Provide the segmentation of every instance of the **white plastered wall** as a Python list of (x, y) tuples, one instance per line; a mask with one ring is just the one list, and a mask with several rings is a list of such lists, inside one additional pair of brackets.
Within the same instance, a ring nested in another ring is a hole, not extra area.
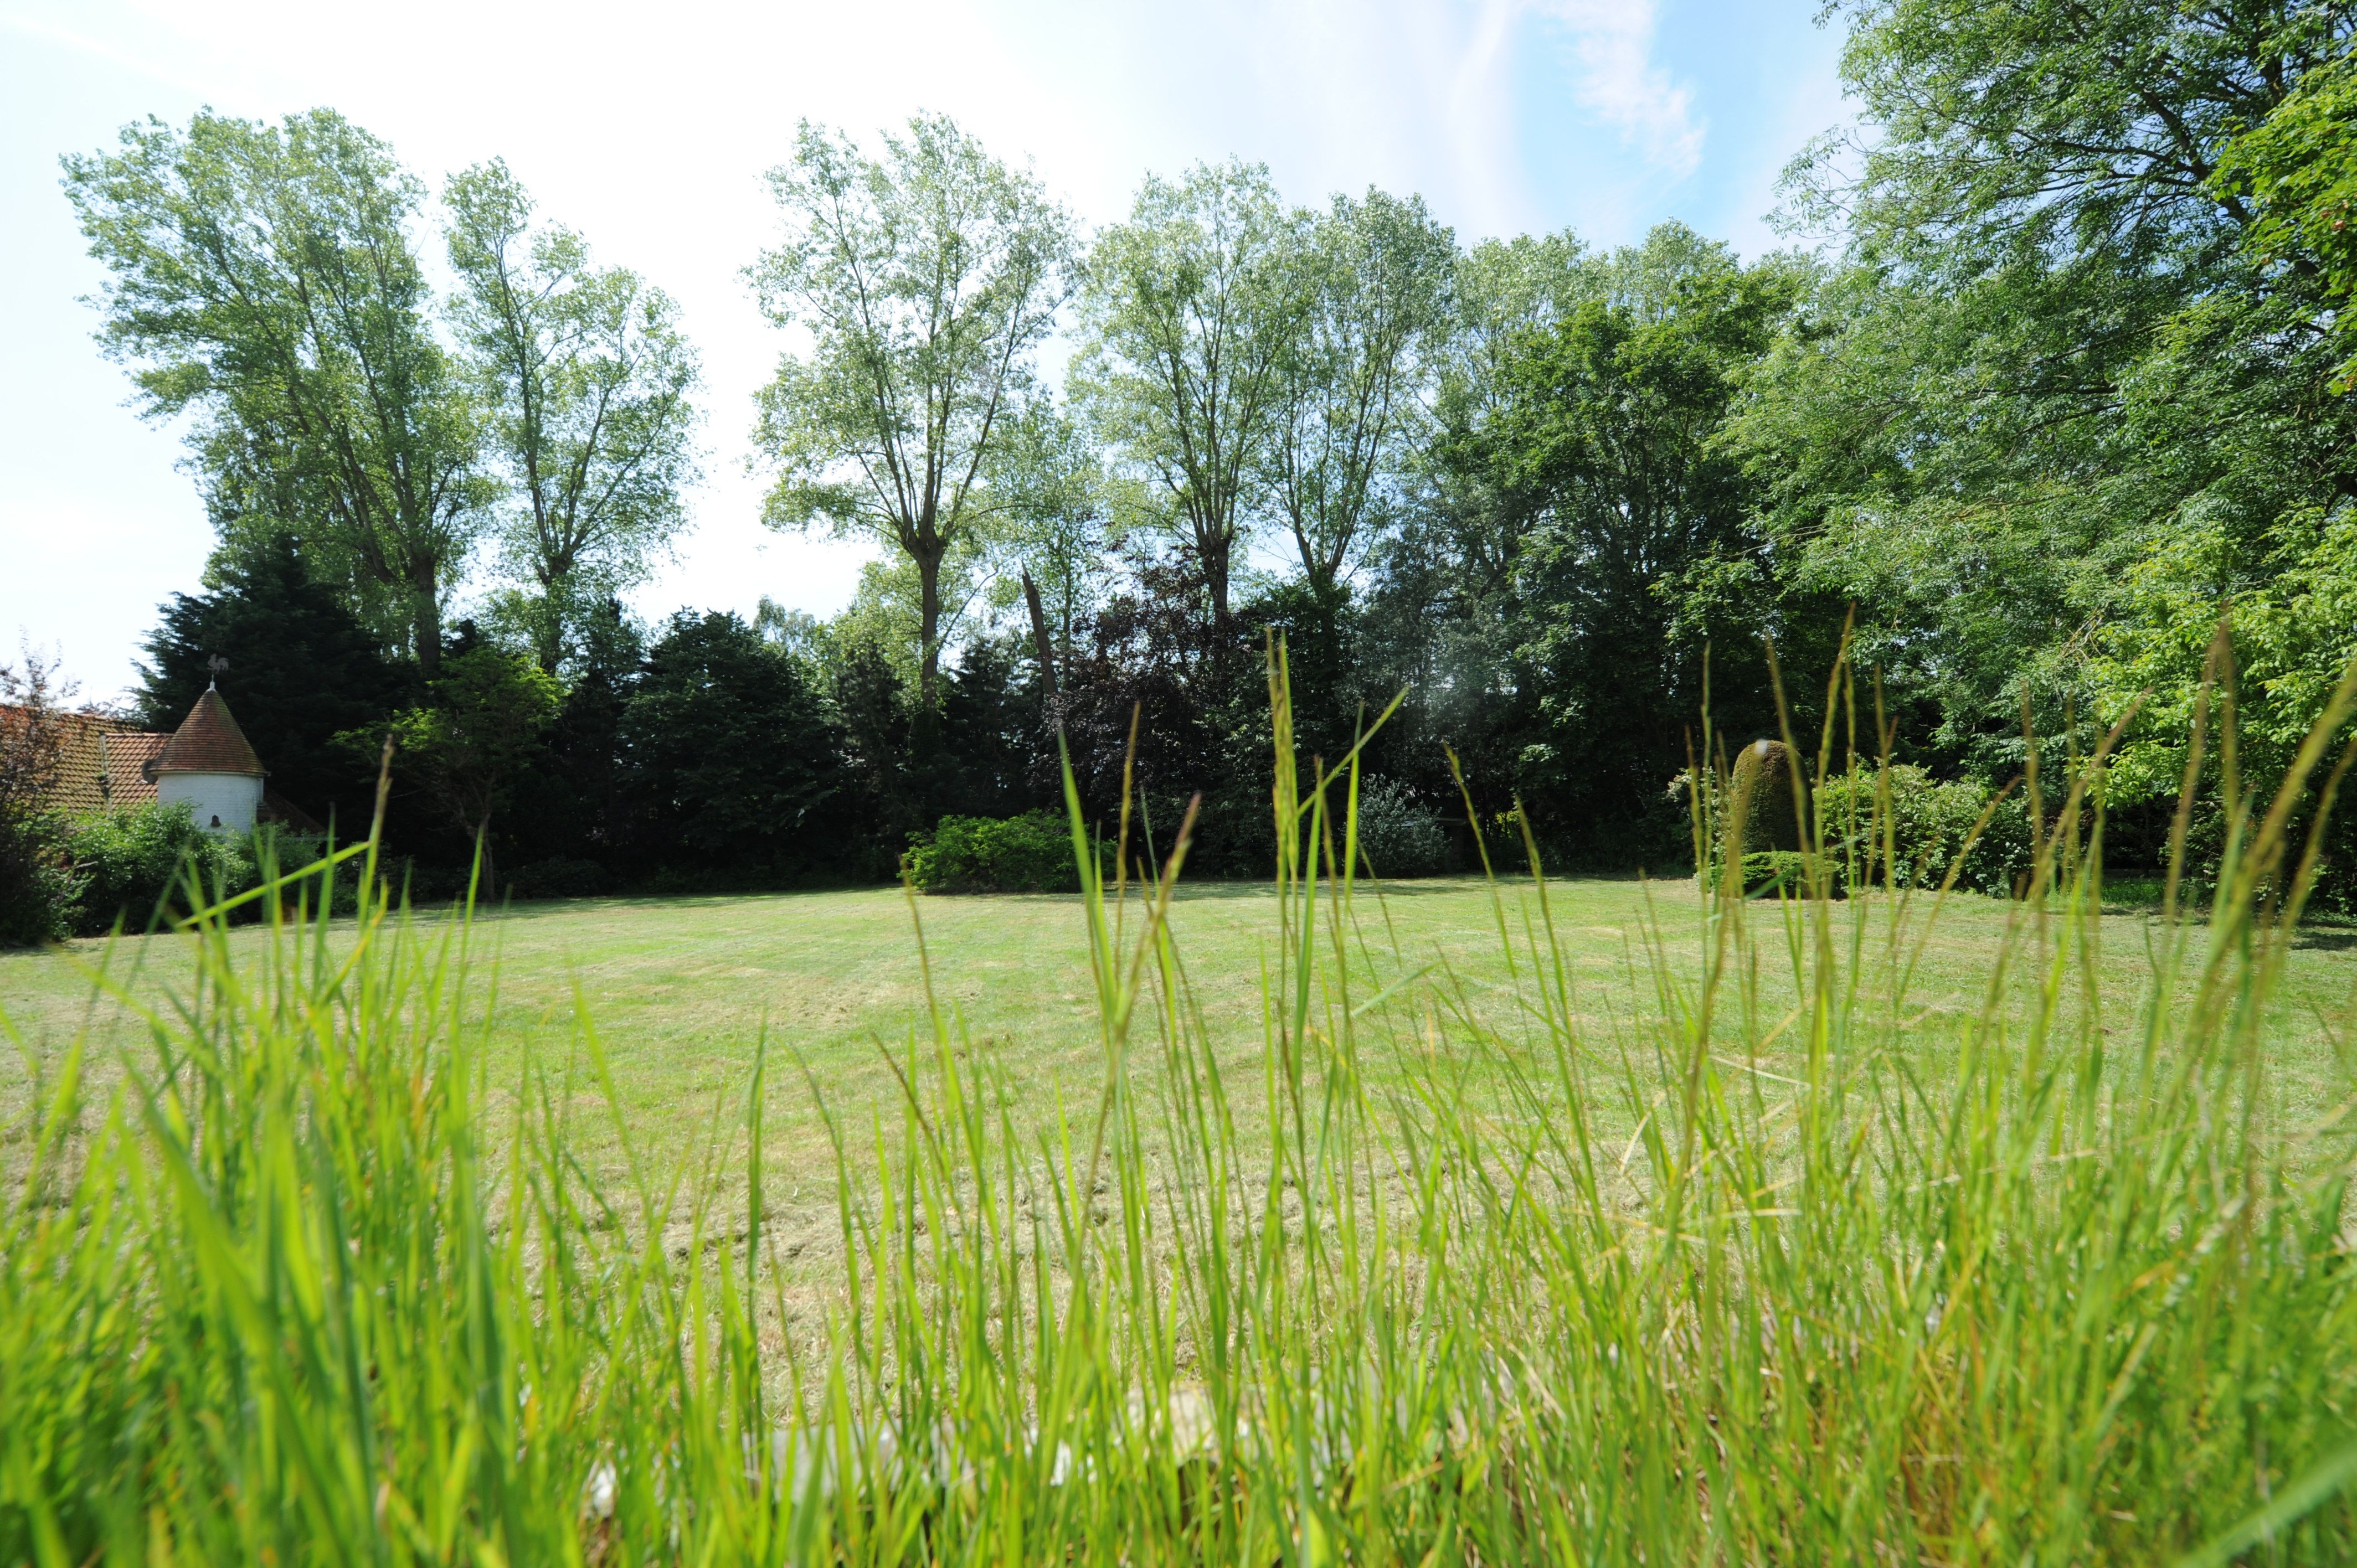
[(161, 775), (156, 781), (157, 800), (164, 806), (184, 801), (190, 805), (199, 828), (242, 833), (252, 832), (264, 791), (264, 779), (253, 775), (174, 772)]

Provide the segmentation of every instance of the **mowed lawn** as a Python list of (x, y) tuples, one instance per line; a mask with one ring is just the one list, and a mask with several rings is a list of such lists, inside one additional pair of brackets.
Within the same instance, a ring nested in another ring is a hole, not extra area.
[[(760, 1036), (770, 1040), (767, 1158), (788, 1183), (823, 1185), (833, 1159), (813, 1106), (813, 1086), (858, 1133), (898, 1121), (900, 1092), (884, 1051), (907, 1060), (911, 1029), (931, 1039), (911, 902), (897, 888), (522, 905), (480, 917), (470, 936), (468, 1016), (486, 1021), (493, 1085), (514, 1085), (527, 1058), (561, 1070), (576, 1047), (576, 1000), (603, 1047), (629, 1137), (651, 1162), (695, 1151), (718, 1113), (734, 1124)], [(1105, 1075), (1079, 901), (1069, 896), (976, 896), (917, 899), (936, 998), (967, 1049), (1000, 1080), (1020, 1122), (1051, 1128), (1060, 1103), (1080, 1122), (1091, 1115)], [(1397, 885), (1355, 903), (1354, 1005), (1400, 984), (1360, 1022), (1371, 1077), (1431, 1039), (1431, 984), (1447, 988), (1509, 1039), (1535, 1037), (1530, 945), (1541, 914), (1530, 882), (1448, 879)], [(1691, 884), (1572, 879), (1546, 890), (1584, 1046), (1608, 1053), (1641, 1037), (1631, 1019), (1659, 1016), (1655, 967), (1691, 986), (1702, 973), (1701, 902)], [(191, 962), (185, 938), (166, 936), (0, 954), (0, 1007), (24, 1046), (0, 1059), (0, 1122), (20, 1129), (32, 1089), (81, 1029), (100, 1050), (136, 1039), (136, 1016), (119, 1000), (95, 994), (99, 964), (131, 997), (154, 1004), (186, 984)], [(1248, 1121), (1260, 1101), (1264, 1036), (1263, 974), (1275, 958), (1277, 904), (1265, 886), (1207, 884), (1179, 891), (1171, 921), (1193, 1000)], [(2357, 948), (2344, 930), (2304, 934), (2276, 1010), (2276, 1064), (2293, 1103), (2335, 1103), (2351, 1076), (2341, 1057), (2357, 978)], [(1950, 898), (1926, 946), (1902, 1018), (1929, 1058), (1954, 1049), (1957, 1019), (1981, 1008), (1995, 958), (2021, 906), (1961, 895)], [(1795, 988), (1776, 908), (1752, 905), (1754, 1002), (1730, 985), (1722, 1012), (1730, 1046), (1769, 1036), (1790, 1010)], [(2126, 909), (2104, 918), (2100, 965), (2112, 1033), (2131, 1035), (2157, 921)], [(1886, 907), (1835, 905), (1837, 935), (1858, 915), (1869, 920), (1868, 954), (1885, 951)], [(1801, 1033), (1789, 1028), (1769, 1039), (1761, 1063), (1772, 1072)], [(270, 937), (257, 927), (232, 937), (242, 960), (258, 959)], [(608, 1126), (592, 1144), (619, 1170), (620, 1139)], [(1501, 918), (1521, 974), (1511, 974), (1499, 932)], [(2038, 978), (2026, 964), (2015, 970), (2015, 994)]]

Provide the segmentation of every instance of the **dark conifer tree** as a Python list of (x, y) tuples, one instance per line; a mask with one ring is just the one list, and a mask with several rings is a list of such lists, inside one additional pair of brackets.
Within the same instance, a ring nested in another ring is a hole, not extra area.
[(622, 715), (645, 653), (641, 639), (617, 600), (609, 598), (582, 619), (580, 650), (562, 712), (548, 737), (548, 760), (520, 784), (511, 825), (521, 853), (534, 860), (591, 861), (613, 871), (628, 848), (628, 808), (622, 798)]
[(210, 661), (218, 656), (228, 662), (217, 678), (220, 690), (270, 775), (269, 790), (324, 822), (333, 814), (341, 834), (364, 832), (372, 806), (373, 775), (350, 750), (332, 744), (339, 734), (364, 727), (420, 697), (414, 665), (390, 656), (332, 589), (309, 575), (298, 540), (284, 532), (246, 539), (217, 554), (208, 569), (208, 592), (175, 595), (162, 608), (162, 621), (147, 639), (136, 702), (138, 720), (150, 729), (176, 728), (215, 676)]
[(843, 757), (843, 738), (802, 662), (732, 614), (681, 612), (671, 618), (619, 715), (641, 845), (655, 864), (731, 883), (764, 881), (843, 868), (857, 859), (863, 837)]

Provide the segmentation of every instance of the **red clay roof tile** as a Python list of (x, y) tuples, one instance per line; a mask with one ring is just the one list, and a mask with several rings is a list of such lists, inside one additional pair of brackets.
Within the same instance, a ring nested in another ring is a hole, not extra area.
[(111, 732), (102, 736), (102, 753), (105, 769), (107, 800), (113, 806), (141, 805), (157, 799), (152, 766), (171, 737), (167, 735), (139, 732)]

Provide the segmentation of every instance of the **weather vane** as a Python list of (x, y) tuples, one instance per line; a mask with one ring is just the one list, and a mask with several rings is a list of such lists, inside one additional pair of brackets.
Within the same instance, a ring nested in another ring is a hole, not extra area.
[(208, 657), (207, 665), (212, 678), (209, 684), (217, 685), (219, 676), (230, 668), (230, 661), (222, 655), (215, 654)]

